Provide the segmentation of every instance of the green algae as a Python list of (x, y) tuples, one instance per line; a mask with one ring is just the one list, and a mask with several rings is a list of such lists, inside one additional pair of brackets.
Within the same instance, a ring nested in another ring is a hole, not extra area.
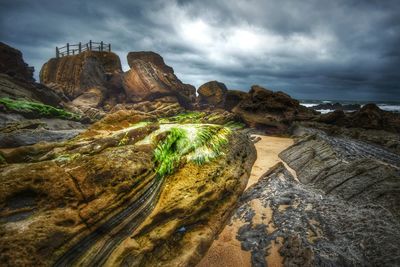
[(40, 103), (29, 101), (22, 99), (18, 99), (16, 100), (5, 97), (0, 98), (0, 104), (4, 105), (7, 109), (12, 111), (24, 113), (35, 113), (41, 116), (46, 117), (54, 117), (58, 118), (67, 119), (80, 120), (80, 115), (76, 114), (51, 106)]
[(200, 165), (209, 162), (214, 159), (223, 154), (223, 149), (228, 143), (231, 132), (230, 128), (218, 125), (200, 124), (196, 125), (194, 124), (190, 126), (186, 125), (183, 128), (176, 125), (168, 130), (166, 138), (159, 142), (154, 153), (154, 160), (158, 166), (156, 171), (158, 175), (163, 176), (170, 174), (183, 162), (193, 162)]

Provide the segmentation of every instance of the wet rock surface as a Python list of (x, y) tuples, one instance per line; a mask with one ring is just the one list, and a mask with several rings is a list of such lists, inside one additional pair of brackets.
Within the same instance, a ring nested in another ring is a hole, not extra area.
[[(162, 118), (164, 103), (160, 103), (159, 110), (155, 106), (152, 114), (133, 109), (121, 109), (105, 117), (71, 140), (62, 142), (44, 143), (1, 150), (0, 181), (2, 185), (0, 195), (0, 239), (1, 261), (5, 266), (34, 265), (39, 266), (82, 264), (86, 266), (101, 265), (110, 260), (114, 266), (137, 263), (150, 265), (157, 261), (172, 266), (177, 262), (188, 264), (198, 261), (222, 226), (247, 182), (248, 172), (255, 158), (254, 148), (246, 135), (237, 131), (229, 138), (230, 146), (221, 146), (220, 156), (213, 161), (207, 161), (201, 166), (192, 162), (182, 162), (176, 166), (176, 171), (165, 177), (158, 175), (158, 163), (154, 161), (157, 144), (168, 139), (172, 127), (180, 127), (193, 131), (204, 124), (214, 131), (231, 132), (221, 125), (208, 123), (217, 121), (216, 117), (225, 115), (199, 114), (180, 114), (175, 117)], [(185, 121), (189, 115), (191, 123), (197, 115), (198, 124), (192, 125)], [(133, 241), (142, 244), (139, 249), (131, 245)], [(167, 257), (166, 253), (172, 250), (177, 251)], [(229, 118), (219, 120), (226, 124)], [(202, 138), (214, 138), (213, 134)], [(186, 257), (177, 257), (183, 253)], [(132, 258), (132, 253), (138, 257)]]
[[(243, 249), (251, 252), (252, 266), (269, 266), (274, 256), (278, 258), (278, 264), (289, 266), (373, 266), (379, 265), (396, 266), (400, 255), (397, 241), (400, 236), (400, 224), (393, 214), (376, 203), (348, 201), (335, 194), (328, 194), (310, 184), (306, 185), (296, 181), (293, 177), (285, 168), (283, 164), (279, 163), (262, 177), (258, 182), (245, 191), (233, 218), (239, 219), (243, 224), (238, 233), (237, 238), (241, 243)], [(254, 209), (254, 202), (258, 202), (261, 207)], [(266, 211), (260, 214), (259, 210)]]
[(302, 183), (311, 185), (322, 190), (328, 194), (338, 196), (348, 201), (356, 203), (372, 203), (383, 206), (390, 211), (398, 218), (400, 218), (400, 200), (398, 192), (400, 188), (400, 156), (383, 148), (369, 144), (364, 142), (342, 137), (330, 136), (324, 133), (316, 132), (316, 133), (302, 138), (297, 141), (294, 146), (281, 153), (281, 157), (285, 160), (290, 167), (296, 170), (298, 178)]

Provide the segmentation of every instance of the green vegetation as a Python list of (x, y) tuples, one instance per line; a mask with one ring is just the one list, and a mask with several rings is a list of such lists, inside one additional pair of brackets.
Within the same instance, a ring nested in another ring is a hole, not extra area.
[(181, 127), (177, 126), (169, 129), (167, 137), (158, 144), (154, 154), (155, 161), (158, 165), (157, 172), (160, 176), (171, 174), (184, 160), (198, 164), (203, 164), (210, 161), (223, 154), (222, 150), (225, 145), (228, 144), (228, 139), (231, 132), (230, 128), (217, 125), (203, 125), (199, 124), (188, 127)]
[(80, 116), (77, 114), (65, 111), (66, 110), (56, 108), (52, 106), (47, 105), (35, 102), (33, 102), (22, 99), (14, 100), (6, 97), (4, 98), (0, 98), (0, 104), (2, 104), (8, 109), (16, 112), (27, 113), (32, 113), (37, 114), (44, 117), (55, 117), (64, 119), (68, 119), (79, 120)]
[(205, 114), (204, 112), (190, 111), (192, 112), (187, 112), (181, 113), (177, 115), (172, 117), (164, 118), (159, 119), (159, 123), (200, 123), (202, 118), (206, 115)]

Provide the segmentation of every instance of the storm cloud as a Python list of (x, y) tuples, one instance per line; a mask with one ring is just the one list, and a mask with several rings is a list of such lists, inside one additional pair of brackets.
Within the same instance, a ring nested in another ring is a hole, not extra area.
[(0, 2), (0, 40), (22, 51), (26, 62), (35, 67), (37, 76), (42, 64), (55, 55), (55, 47), (70, 43), (85, 42), (89, 40), (111, 42), (114, 51), (121, 57), (124, 69), (128, 69), (125, 56), (129, 51), (152, 50), (163, 56), (167, 64), (172, 66), (180, 79), (197, 87), (208, 80), (217, 80), (225, 83), (229, 88), (247, 91), (252, 84), (258, 84), (276, 90), (282, 90), (297, 98), (310, 99), (389, 100), (400, 100), (400, 6), (397, 0), (337, 0), (333, 1), (315, 0), (272, 0), (268, 1), (252, 0), (193, 1), (187, 0), (161, 1), (124, 1), (120, 0), (106, 1), (7, 0)]

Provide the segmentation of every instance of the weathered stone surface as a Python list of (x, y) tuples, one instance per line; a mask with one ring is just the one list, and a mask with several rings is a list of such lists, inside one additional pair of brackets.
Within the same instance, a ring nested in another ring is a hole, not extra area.
[(200, 86), (197, 91), (198, 91), (199, 99), (200, 104), (204, 104), (211, 107), (217, 107), (222, 108), (225, 104), (225, 100), (227, 92), (228, 91), (226, 87), (223, 83), (216, 81), (210, 81)]
[(228, 90), (226, 94), (225, 103), (225, 104), (224, 108), (229, 111), (233, 111), (231, 110), (235, 107), (243, 100), (247, 97), (248, 97), (248, 93), (242, 91), (236, 90)]
[[(72, 101), (79, 97), (76, 101), (76, 105), (82, 105), (90, 107), (96, 107), (114, 91), (108, 89), (109, 83), (108, 81), (113, 79), (115, 75), (119, 76), (122, 71), (119, 57), (115, 54), (111, 52), (86, 51), (74, 56), (67, 56), (59, 58), (53, 58), (44, 64), (40, 72), (40, 81), (49, 87), (66, 95)], [(114, 84), (119, 82), (113, 80)]]
[(249, 126), (257, 128), (262, 128), (272, 133), (281, 132), (286, 131), (290, 123), (296, 120), (306, 120), (312, 118), (314, 115), (313, 111), (301, 106), (297, 100), (293, 99), (288, 95), (282, 92), (274, 92), (256, 85), (250, 89), (247, 97), (238, 104), (232, 111), (234, 113), (241, 117)]
[(22, 53), (18, 50), (0, 41), (0, 73), (3, 73), (15, 78), (24, 80), (32, 82), (34, 81), (33, 75), (34, 69), (33, 67), (29, 67), (24, 61), (22, 57)]
[[(377, 203), (371, 202), (364, 202), (356, 203), (352, 200), (347, 201), (333, 193), (326, 194), (310, 184), (306, 185), (297, 181), (283, 165), (279, 163), (260, 178), (258, 182), (245, 191), (232, 218), (233, 223), (242, 225), (236, 238), (241, 242), (242, 249), (251, 252), (252, 266), (266, 266), (266, 262), (286, 266), (370, 266), (383, 265), (388, 266), (395, 265), (400, 255), (398, 248), (398, 240), (400, 236), (400, 227), (398, 222), (392, 214)], [(308, 164), (307, 168), (313, 167)]]
[[(68, 142), (45, 143), (8, 149), (0, 149), (0, 222), (0, 260), (5, 266), (36, 265), (47, 266), (55, 264), (79, 264), (97, 266), (109, 261), (113, 264), (131, 264), (141, 262), (151, 265), (157, 261), (170, 265), (181, 264), (194, 264), (205, 251), (228, 217), (246, 183), (256, 153), (248, 137), (239, 131), (230, 131), (229, 145), (222, 146), (220, 156), (202, 165), (184, 160), (175, 167), (176, 171), (165, 178), (156, 172), (158, 164), (154, 160), (154, 152), (160, 141), (166, 140), (171, 127), (186, 127), (184, 120), (189, 114), (168, 118), (156, 119), (162, 117), (162, 108), (168, 105), (180, 105), (159, 102), (159, 109), (155, 108), (153, 114), (133, 109), (122, 109), (108, 115), (94, 124), (87, 130)], [(130, 237), (154, 207), (154, 211), (137, 231), (134, 240)], [(208, 122), (216, 121), (218, 116), (207, 114)], [(136, 242), (143, 244), (139, 250), (129, 245)], [(215, 125), (213, 129), (226, 130), (221, 126)], [(176, 251), (165, 258), (166, 251)], [(130, 257), (131, 253), (139, 255), (136, 259)], [(180, 238), (175, 238), (178, 231)], [(167, 121), (163, 126), (161, 121)]]
[(360, 204), (371, 203), (384, 207), (400, 220), (400, 195), (397, 193), (400, 188), (400, 156), (385, 149), (352, 139), (335, 136), (331, 136), (315, 130), (315, 133), (302, 138), (297, 141), (294, 146), (281, 153), (281, 157), (287, 162), (290, 167), (296, 170), (298, 178), (302, 183), (311, 185), (322, 190), (327, 194), (334, 195), (351, 202)]
[(175, 75), (172, 68), (165, 64), (161, 56), (153, 52), (130, 52), (128, 55), (128, 61), (131, 69), (123, 75), (123, 87), (129, 99), (134, 102), (138, 102), (147, 100), (151, 101), (155, 99), (167, 96), (172, 96), (176, 97), (181, 105), (190, 108), (195, 99), (195, 88), (190, 85), (182, 83)]
[(229, 215), (241, 192), (245, 188), (250, 171), (255, 158), (255, 151), (248, 138), (240, 135), (234, 135), (231, 140), (230, 147), (225, 157), (206, 166), (206, 172), (203, 167), (192, 164), (188, 164), (174, 174), (169, 177), (156, 207), (140, 228), (135, 232), (133, 236), (127, 239), (120, 245), (115, 254), (106, 262), (111, 266), (121, 266), (128, 264), (135, 266), (195, 266), (211, 244), (216, 234), (221, 231), (222, 223), (229, 219)]

